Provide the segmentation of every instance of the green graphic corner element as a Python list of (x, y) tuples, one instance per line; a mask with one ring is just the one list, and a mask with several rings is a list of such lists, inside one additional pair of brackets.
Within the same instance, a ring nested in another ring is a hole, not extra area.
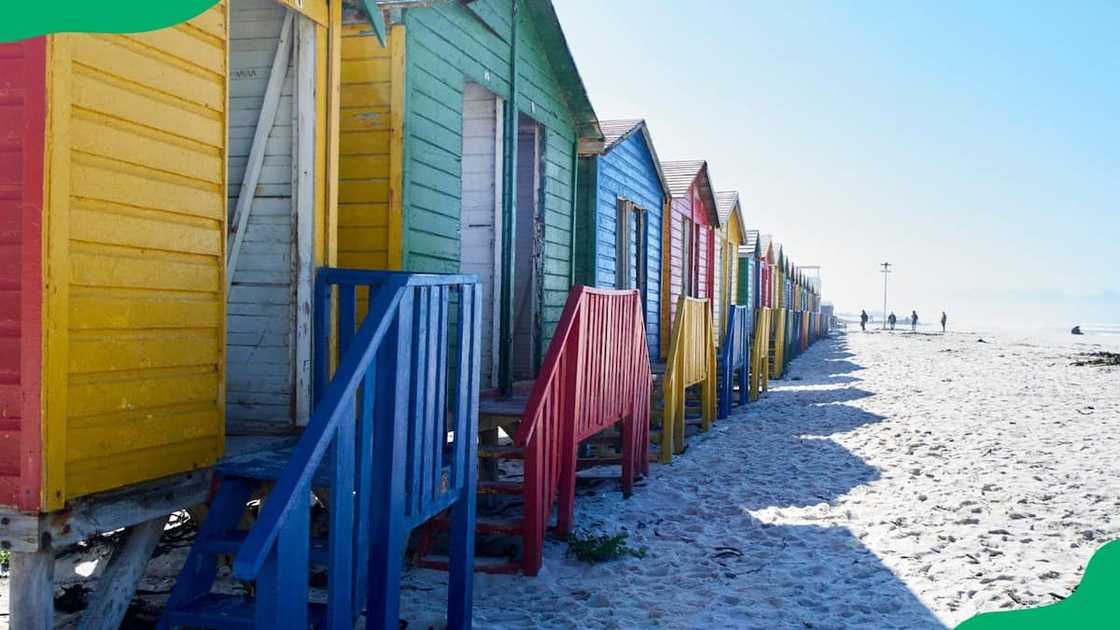
[(218, 0), (55, 0), (49, 2), (39, 0), (9, 0), (0, 5), (0, 42), (11, 42), (51, 33), (74, 32), (109, 33), (131, 33), (149, 31), (164, 28), (184, 22), (197, 16), (217, 4)]
[(958, 626), (956, 630), (1054, 630), (1058, 629), (1091, 630), (1120, 627), (1120, 540), (1115, 540), (1098, 549), (1086, 567), (1082, 581), (1072, 594), (1060, 602), (1033, 609), (985, 613), (973, 617)]

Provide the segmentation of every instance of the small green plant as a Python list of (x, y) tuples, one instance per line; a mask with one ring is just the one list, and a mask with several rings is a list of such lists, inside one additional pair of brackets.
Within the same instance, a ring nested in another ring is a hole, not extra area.
[(0, 549), (0, 566), (8, 566), (10, 562), (10, 552), (4, 549)]
[(625, 544), (628, 537), (627, 533), (620, 533), (613, 535), (599, 535), (583, 532), (572, 532), (568, 538), (568, 549), (566, 553), (566, 557), (574, 557), (579, 561), (591, 564), (613, 560), (625, 557), (643, 558), (647, 554), (644, 547), (635, 549)]

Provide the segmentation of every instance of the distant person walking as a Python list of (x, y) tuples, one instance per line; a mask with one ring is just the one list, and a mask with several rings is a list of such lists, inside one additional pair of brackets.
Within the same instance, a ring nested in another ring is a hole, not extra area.
[(914, 309), (910, 317), (911, 320), (912, 332), (916, 332), (916, 328), (918, 321), (918, 315)]
[(943, 332), (943, 334), (946, 333), (947, 317), (946, 313), (943, 311), (941, 315), (941, 320), (940, 320)]
[(866, 325), (868, 321), (869, 317), (866, 310), (861, 310), (860, 322), (861, 330), (866, 331)]
[(891, 331), (895, 330), (895, 327), (897, 319), (896, 315), (892, 311), (888, 317), (888, 321)]

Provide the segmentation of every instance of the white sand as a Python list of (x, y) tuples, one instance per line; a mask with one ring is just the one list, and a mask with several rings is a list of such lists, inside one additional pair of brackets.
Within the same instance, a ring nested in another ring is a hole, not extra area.
[[(627, 531), (633, 545), (647, 547), (647, 556), (590, 566), (564, 558), (565, 544), (548, 544), (544, 571), (536, 578), (481, 575), (476, 581), (476, 618), (480, 627), (875, 627), (920, 628), (953, 625), (980, 611), (1049, 603), (1071, 591), (1092, 551), (1120, 533), (1120, 493), (1117, 431), (1120, 427), (1120, 368), (1070, 367), (1071, 340), (1042, 347), (963, 333), (943, 336), (859, 332), (814, 346), (763, 399), (690, 444), (688, 452), (669, 467), (654, 465), (651, 477), (625, 502), (612, 484), (577, 502), (577, 523), (599, 533)], [(408, 578), (404, 616), (420, 628), (441, 618), (444, 575), (414, 570)]]
[[(647, 556), (589, 566), (564, 558), (564, 543), (547, 543), (545, 567), (539, 577), (479, 575), (476, 581), (476, 626), (483, 628), (571, 627), (930, 628), (956, 624), (977, 612), (1048, 603), (1071, 592), (1093, 550), (1120, 534), (1120, 485), (1119, 481), (1120, 368), (1072, 367), (1070, 356), (1099, 338), (1055, 338), (1039, 343), (974, 334), (922, 335), (856, 332), (819, 344), (795, 361), (789, 375), (743, 414), (718, 423), (711, 433), (692, 440), (688, 452), (669, 466), (654, 465), (631, 499), (623, 501), (614, 482), (581, 488), (576, 523), (596, 533), (629, 532), (631, 546), (647, 548)], [(413, 629), (442, 625), (445, 573), (414, 569), (406, 574), (402, 614)], [(169, 589), (182, 548), (154, 563), (144, 588)], [(0, 613), (6, 613), (6, 580), (0, 579)], [(77, 557), (56, 572), (66, 582)]]

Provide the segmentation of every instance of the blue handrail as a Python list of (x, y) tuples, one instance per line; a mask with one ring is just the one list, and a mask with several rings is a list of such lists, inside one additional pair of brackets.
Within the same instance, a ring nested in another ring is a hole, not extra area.
[[(454, 628), (469, 627), (472, 595), (481, 307), (481, 290), (477, 277), (325, 268), (319, 271), (315, 287), (314, 411), (288, 462), (234, 560), (233, 575), (240, 580), (257, 580), (258, 610), (269, 610), (271, 597), (277, 609), (293, 601), (306, 602), (310, 495), (320, 466), (330, 472), (330, 515), (327, 628), (349, 628), (364, 609), (369, 628), (395, 628), (398, 621), (400, 561), (410, 530), (450, 507), (452, 511), (448, 625)], [(365, 313), (359, 312), (358, 294), (365, 293)], [(284, 620), (306, 628), (299, 618)]]

